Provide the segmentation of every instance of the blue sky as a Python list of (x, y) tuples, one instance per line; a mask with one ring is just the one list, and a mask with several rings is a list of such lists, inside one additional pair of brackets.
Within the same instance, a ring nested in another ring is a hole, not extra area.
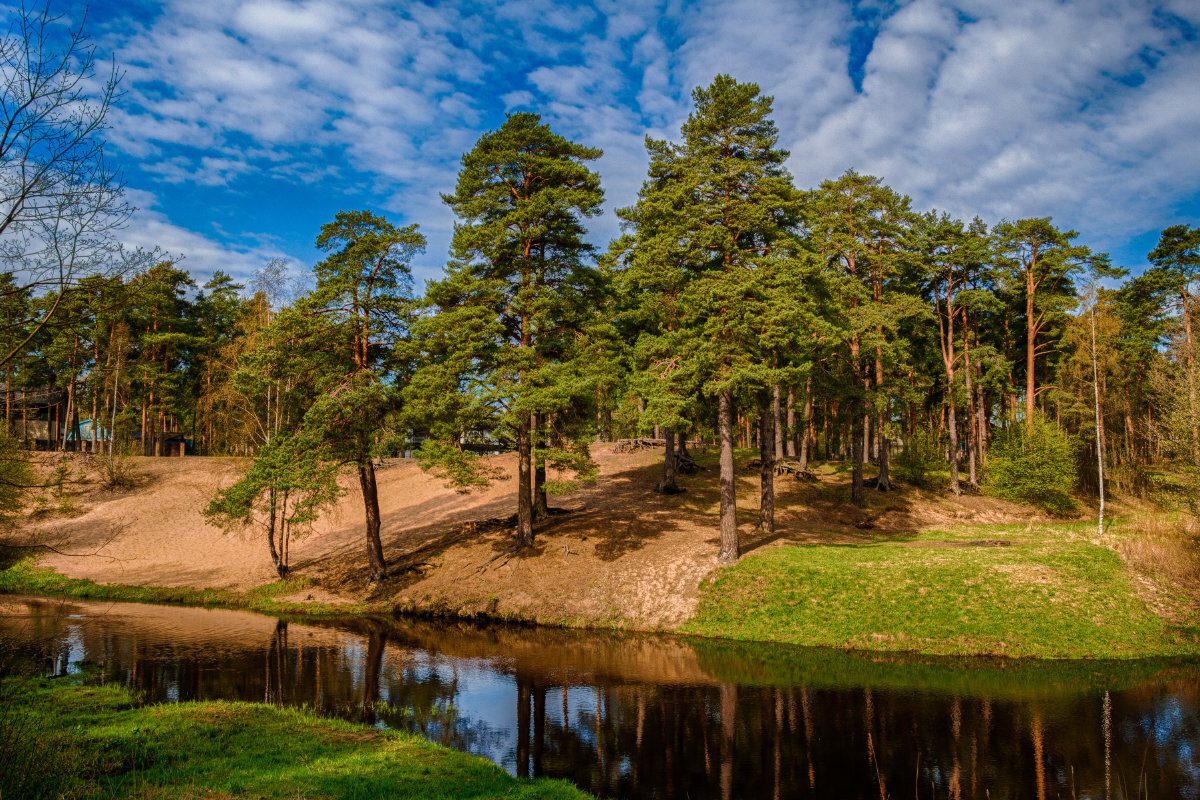
[[(536, 110), (559, 132), (606, 152), (598, 164), (607, 194), (606, 213), (592, 223), (591, 239), (602, 247), (617, 230), (611, 209), (632, 203), (645, 171), (643, 136), (676, 138), (690, 107), (690, 91), (724, 71), (775, 96), (775, 116), (797, 185), (806, 189), (849, 168), (880, 176), (922, 210), (935, 208), (987, 220), (1048, 215), (1137, 272), (1163, 226), (1200, 223), (1200, 7), (1192, 0), (1137, 2), (1018, 0), (810, 2), (806, 0), (407, 2), (364, 0), (100, 0), (89, 7), (88, 28), (100, 51), (124, 69), (124, 96), (112, 114), (108, 141), (139, 210), (123, 235), (129, 242), (186, 256), (183, 264), (201, 279), (219, 268), (244, 279), (268, 259), (282, 257), (304, 269), (320, 257), (311, 245), (319, 228), (340, 209), (370, 208), (400, 224), (419, 223), (431, 245), (414, 265), (418, 280), (439, 275), (454, 220), (438, 196), (452, 189), (460, 155), (512, 110)], [(55, 9), (74, 16), (83, 5), (55, 0)]]

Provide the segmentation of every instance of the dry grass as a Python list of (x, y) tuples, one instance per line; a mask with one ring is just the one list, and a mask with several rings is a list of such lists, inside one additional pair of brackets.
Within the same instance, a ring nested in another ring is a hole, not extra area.
[(1190, 516), (1158, 512), (1133, 514), (1111, 533), (1115, 538), (1114, 546), (1130, 566), (1142, 572), (1168, 580), (1193, 586), (1200, 584), (1200, 520)]
[(1134, 512), (1122, 517), (1106, 534), (1104, 543), (1119, 553), (1132, 572), (1139, 578), (1148, 599), (1167, 617), (1176, 620), (1200, 617), (1200, 520), (1190, 514), (1157, 511), (1153, 512)]

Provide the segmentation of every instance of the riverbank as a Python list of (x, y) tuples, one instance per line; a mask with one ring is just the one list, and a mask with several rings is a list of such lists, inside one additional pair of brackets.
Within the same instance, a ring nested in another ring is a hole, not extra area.
[(1060, 659), (1125, 659), (1200, 654), (1200, 619), (1180, 606), (1173, 615), (1158, 612), (1139, 594), (1135, 576), (1115, 551), (1093, 541), (1096, 531), (1092, 523), (1063, 523), (1021, 526), (986, 526), (919, 532), (910, 536), (839, 546), (777, 547), (715, 574), (703, 587), (697, 616), (682, 627), (683, 632), (741, 640), (771, 641), (862, 650), (910, 651), (940, 655), (990, 655)]
[[(538, 524), (535, 549), (514, 555), (511, 549), (511, 479), (473, 496), (458, 495), (408, 462), (391, 463), (378, 471), (389, 578), (380, 586), (365, 585), (358, 501), (352, 491), (294, 549), (294, 577), (275, 581), (263, 543), (253, 531), (230, 535), (206, 525), (199, 512), (207, 498), (238, 473), (230, 459), (134, 459), (141, 481), (132, 491), (112, 494), (84, 482), (62, 511), (41, 512), (21, 530), (29, 543), (53, 546), (38, 561), (14, 560), (0, 572), (0, 592), (228, 607), (292, 616), (323, 616), (407, 614), (527, 622), (565, 627), (671, 631), (723, 638), (775, 641), (853, 649), (1062, 658), (1130, 658), (1200, 653), (1194, 547), (1168, 531), (1153, 540), (1134, 523), (1134, 507), (1102, 538), (1089, 525), (1045, 518), (1025, 507), (977, 495), (953, 497), (908, 485), (888, 494), (871, 493), (865, 510), (848, 505), (848, 476), (835, 463), (817, 466), (817, 482), (778, 481), (776, 533), (765, 537), (755, 527), (757, 508), (739, 509), (744, 557), (735, 567), (719, 567), (715, 561), (717, 492), (714, 454), (700, 455), (701, 472), (684, 478), (686, 493), (665, 498), (650, 491), (661, 468), (658, 453), (615, 454), (597, 447), (598, 483), (552, 501), (556, 512)], [(756, 500), (756, 472), (744, 467), (739, 478), (739, 498)]]
[(73, 679), (6, 678), (0, 688), (0, 797), (70, 796), (180, 798), (248, 796), (268, 798), (511, 798), (525, 800), (582, 800), (588, 796), (565, 781), (516, 779), (485, 759), (434, 745), (413, 734), (376, 729), (318, 716), (313, 712), (240, 702), (203, 702), (140, 706), (137, 695), (124, 688), (81, 686)]

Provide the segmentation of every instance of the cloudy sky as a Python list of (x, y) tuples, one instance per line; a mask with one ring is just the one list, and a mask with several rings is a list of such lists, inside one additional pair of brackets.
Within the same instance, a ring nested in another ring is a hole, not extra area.
[[(124, 69), (124, 96), (112, 116), (109, 140), (139, 211), (126, 234), (129, 241), (185, 255), (185, 265), (201, 278), (218, 268), (243, 277), (274, 256), (308, 267), (320, 256), (311, 246), (318, 229), (340, 209), (370, 208), (401, 224), (419, 222), (431, 244), (415, 266), (419, 279), (438, 275), (454, 220), (438, 196), (452, 189), (459, 157), (511, 110), (536, 110), (559, 132), (606, 152), (599, 165), (610, 210), (592, 224), (592, 240), (602, 246), (617, 229), (611, 209), (631, 203), (645, 171), (643, 136), (677, 138), (693, 89), (723, 71), (775, 97), (775, 115), (798, 187), (808, 188), (849, 168), (876, 175), (914, 199), (914, 205), (988, 220), (1048, 215), (1136, 272), (1166, 224), (1200, 224), (1200, 8), (1194, 0), (1056, 2), (1052, 0), (936, 0), (839, 2), (818, 0), (592, 0), (588, 2), (377, 2), (373, 0), (98, 0), (89, 5), (88, 29), (100, 51)], [(54, 7), (71, 16), (83, 6), (56, 0)]]

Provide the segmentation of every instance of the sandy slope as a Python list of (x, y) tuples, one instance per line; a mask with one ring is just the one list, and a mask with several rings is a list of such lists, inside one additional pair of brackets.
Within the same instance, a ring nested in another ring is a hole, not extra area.
[[(687, 493), (666, 498), (650, 491), (661, 468), (658, 453), (613, 454), (607, 445), (597, 445), (593, 453), (601, 468), (597, 483), (550, 502), (561, 511), (538, 525), (536, 548), (517, 557), (510, 552), (513, 531), (503, 520), (515, 511), (515, 481), (510, 477), (469, 495), (457, 494), (407, 460), (390, 462), (378, 472), (383, 539), (391, 577), (370, 596), (403, 607), (511, 615), (544, 621), (670, 628), (692, 615), (700, 582), (714, 567), (717, 548), (715, 473), (706, 471), (683, 480)], [(143, 480), (137, 489), (113, 494), (87, 484), (72, 499), (80, 514), (29, 519), (21, 530), (26, 540), (44, 542), (69, 555), (47, 554), (41, 562), (69, 576), (132, 584), (247, 589), (275, 578), (261, 532), (227, 534), (207, 524), (199, 512), (218, 489), (236, 480), (241, 462), (231, 458), (138, 458), (135, 465)], [(941, 498), (913, 489), (874, 497), (869, 511), (856, 510), (842, 500), (843, 476), (824, 476), (819, 486), (781, 480), (778, 485), (776, 534), (763, 538), (756, 529), (757, 480), (754, 472), (742, 469), (738, 490), (743, 551), (784, 542), (856, 540), (931, 527), (1027, 520), (1028, 512), (1018, 506), (979, 497)], [(292, 563), (297, 573), (316, 578), (322, 589), (301, 593), (316, 600), (361, 600), (366, 592), (361, 498), (354, 480), (347, 475), (345, 497), (309, 534), (292, 546)], [(514, 456), (497, 456), (495, 465), (513, 473)], [(87, 471), (76, 456), (76, 471)]]

